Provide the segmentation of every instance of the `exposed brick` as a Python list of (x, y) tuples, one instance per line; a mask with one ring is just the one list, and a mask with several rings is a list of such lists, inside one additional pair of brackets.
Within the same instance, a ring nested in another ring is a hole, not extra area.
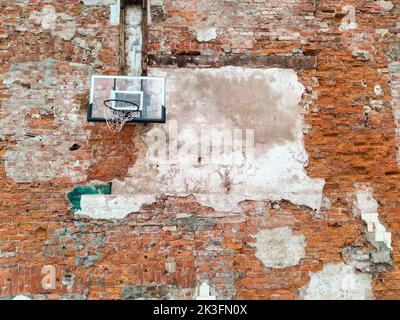
[[(257, 68), (277, 67), (294, 69), (306, 89), (301, 104), (305, 122), (304, 142), (308, 157), (307, 175), (325, 179), (325, 203), (318, 216), (308, 208), (281, 201), (246, 201), (240, 204), (242, 212), (221, 214), (199, 204), (193, 196), (160, 196), (154, 204), (144, 205), (139, 212), (117, 221), (97, 221), (73, 216), (65, 195), (79, 185), (99, 181), (122, 180), (130, 175), (129, 170), (140, 158), (143, 147), (138, 138), (144, 127), (128, 126), (118, 135), (110, 134), (101, 123), (89, 124), (85, 119), (90, 74), (120, 74), (124, 67), (120, 65), (121, 50), (118, 27), (109, 24), (110, 1), (50, 1), (5, 0), (0, 5), (0, 160), (0, 298), (11, 298), (22, 294), (34, 299), (78, 299), (193, 298), (200, 280), (208, 279), (220, 298), (237, 299), (301, 299), (312, 278), (327, 275), (330, 268), (347, 269), (342, 264), (353, 265), (366, 274), (384, 262), (374, 277), (367, 276), (375, 299), (398, 299), (400, 290), (399, 247), (400, 215), (399, 156), (400, 118), (398, 109), (400, 92), (399, 41), (399, 1), (292, 0), (276, 1), (258, 0), (216, 1), (206, 0), (158, 1), (151, 7), (152, 21), (148, 30), (147, 54), (150, 66), (209, 68), (230, 65)], [(291, 265), (286, 268), (267, 268), (258, 257), (254, 235), (278, 228), (290, 228), (295, 235), (303, 235), (306, 245), (297, 265)], [(391, 260), (387, 252), (374, 249), (365, 237), (366, 224), (355, 213), (355, 187), (357, 183), (369, 185), (374, 191), (381, 223), (393, 234)], [(56, 289), (47, 290), (42, 287), (42, 267), (53, 264), (57, 275)], [(196, 28), (215, 27), (217, 37), (204, 42), (196, 40)], [(348, 15), (342, 8), (350, 4), (355, 8), (356, 25), (346, 26)], [(364, 257), (364, 252), (371, 252), (371, 260)]]

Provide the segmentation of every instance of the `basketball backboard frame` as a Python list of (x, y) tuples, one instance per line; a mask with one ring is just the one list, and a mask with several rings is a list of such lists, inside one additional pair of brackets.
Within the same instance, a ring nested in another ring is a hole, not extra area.
[[(115, 94), (123, 94), (127, 95), (131, 94), (140, 96), (139, 116), (126, 123), (166, 123), (165, 95), (166, 83), (166, 78), (153, 76), (138, 76), (102, 75), (92, 75), (91, 79), (90, 94), (90, 98), (87, 111), (87, 122), (106, 122), (106, 119), (101, 112), (105, 107), (103, 102), (111, 99), (115, 99)], [(103, 92), (103, 99), (98, 97), (99, 90), (97, 83), (102, 82), (104, 83), (100, 86)], [(155, 99), (150, 113), (146, 109), (148, 104)]]

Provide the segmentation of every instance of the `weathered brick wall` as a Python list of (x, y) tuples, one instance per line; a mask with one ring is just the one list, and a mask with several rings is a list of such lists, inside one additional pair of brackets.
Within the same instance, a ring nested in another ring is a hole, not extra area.
[[(241, 204), (241, 214), (218, 215), (212, 208), (201, 206), (195, 197), (159, 197), (155, 204), (143, 206), (139, 212), (117, 221), (95, 220), (75, 216), (65, 195), (77, 186), (97, 181), (106, 182), (127, 177), (142, 148), (139, 137), (144, 128), (140, 126), (128, 126), (118, 135), (111, 135), (102, 124), (88, 124), (85, 116), (90, 74), (121, 74), (120, 59), (119, 26), (110, 26), (110, 1), (55, 1), (1, 0), (0, 5), (0, 189), (0, 297), (12, 298), (20, 293), (35, 298), (112, 299), (146, 297), (192, 298), (200, 280), (208, 279), (220, 298), (276, 299), (327, 298), (398, 298), (400, 289), (399, 250), (399, 160), (397, 155), (399, 140), (399, 43), (400, 1), (326, 1), (308, 0), (262, 1), (152, 0), (152, 20), (148, 32), (149, 67), (217, 67), (225, 65), (247, 66), (259, 68), (278, 67), (294, 69), (306, 90), (301, 104), (306, 124), (304, 142), (309, 159), (307, 169), (308, 176), (326, 180), (323, 205), (318, 215), (309, 208), (284, 201), (246, 201)], [(391, 235), (393, 250), (373, 241), (363, 216), (377, 211), (381, 223)], [(46, 265), (54, 266), (57, 276), (56, 289), (43, 289), (41, 269)], [(288, 263), (287, 256), (292, 244), (299, 256), (298, 263)], [(348, 287), (341, 285), (340, 273), (361, 284)], [(277, 254), (259, 252), (266, 249), (258, 239), (268, 239), (264, 244), (273, 247)], [(348, 20), (352, 10), (344, 10), (344, 6), (354, 6), (357, 21)], [(366, 187), (373, 193), (368, 199), (360, 200)], [(328, 292), (315, 290), (316, 284), (321, 284)]]

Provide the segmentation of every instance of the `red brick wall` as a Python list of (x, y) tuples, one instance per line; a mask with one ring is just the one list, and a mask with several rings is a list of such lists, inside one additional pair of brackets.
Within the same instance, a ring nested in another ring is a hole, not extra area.
[[(52, 110), (38, 120), (25, 117), (30, 129), (20, 133), (14, 129), (0, 131), (0, 159), (27, 138), (29, 134), (45, 136), (81, 146), (77, 151), (67, 151), (72, 162), (88, 158), (91, 166), (78, 168), (79, 181), (67, 175), (18, 184), (7, 174), (5, 166), (0, 163), (0, 297), (12, 297), (20, 293), (50, 299), (62, 298), (119, 299), (126, 285), (141, 285), (149, 287), (154, 296), (164, 295), (165, 290), (179, 297), (191, 298), (198, 279), (209, 278), (221, 297), (255, 299), (299, 299), (299, 289), (309, 282), (309, 272), (319, 272), (326, 263), (342, 262), (342, 247), (356, 245), (367, 248), (364, 223), (353, 214), (354, 183), (369, 183), (379, 204), (380, 219), (392, 234), (394, 267), (389, 271), (373, 275), (373, 290), (377, 299), (398, 298), (400, 289), (399, 250), (399, 168), (396, 158), (397, 144), (393, 111), (388, 63), (398, 58), (398, 28), (400, 1), (392, 1), (394, 8), (389, 12), (382, 11), (375, 1), (314, 1), (310, 0), (262, 1), (248, 1), (165, 0), (163, 7), (153, 8), (153, 22), (149, 29), (148, 55), (181, 55), (242, 56), (245, 65), (254, 54), (286, 55), (288, 62), (293, 56), (316, 60), (316, 67), (294, 66), (309, 94), (305, 98), (310, 106), (305, 118), (310, 128), (305, 137), (305, 144), (309, 157), (307, 171), (310, 176), (327, 180), (324, 195), (332, 201), (332, 207), (323, 209), (320, 217), (315, 217), (309, 209), (282, 202), (279, 207), (268, 202), (247, 202), (243, 204), (243, 218), (215, 218), (211, 209), (202, 207), (192, 198), (160, 198), (155, 205), (143, 207), (141, 212), (118, 222), (94, 221), (74, 218), (65, 195), (77, 185), (96, 180), (107, 182), (116, 178), (123, 178), (138, 156), (134, 138), (139, 128), (126, 127), (120, 135), (110, 135), (101, 124), (89, 124), (84, 121), (89, 79), (82, 79), (73, 103), (80, 108), (77, 128), (61, 128)], [(40, 11), (46, 3), (38, 1), (3, 1), (0, 6), (0, 122), (13, 128), (23, 124), (8, 115), (7, 101), (16, 101), (15, 108), (21, 106), (13, 95), (18, 81), (9, 86), (5, 81), (12, 66), (51, 59), (57, 70), (51, 77), (61, 79), (57, 86), (76, 81), (80, 69), (87, 66), (85, 73), (120, 73), (118, 27), (109, 27), (109, 6), (86, 6), (79, 1), (52, 1), (51, 6), (70, 17), (58, 17), (56, 29), (47, 29), (28, 18), (34, 10)], [(263, 229), (289, 225), (294, 231), (304, 234), (307, 242), (306, 257), (296, 266), (279, 270), (267, 268), (256, 258), (252, 235)], [(39, 105), (35, 105), (33, 85), (48, 87), (39, 77), (31, 78), (26, 67), (22, 86), (33, 95), (29, 101), (35, 109), (42, 108), (41, 103), (58, 105), (64, 92), (57, 92), (53, 103), (41, 97)], [(339, 31), (342, 7), (347, 4), (356, 6), (358, 29), (344, 32)], [(207, 20), (218, 26), (218, 38), (207, 43), (197, 43), (194, 28)], [(43, 265), (54, 265), (57, 273), (56, 290), (44, 290), (41, 285)], [(374, 98), (374, 87), (377, 83), (383, 88), (383, 107), (371, 111), (366, 122), (364, 109)], [(194, 227), (171, 222), (177, 213), (196, 213), (198, 221)], [(49, 144), (36, 160), (60, 165), (60, 159), (51, 156), (57, 148)], [(58, 28), (68, 25), (72, 20), (76, 33), (70, 41), (57, 34)], [(355, 49), (369, 51), (374, 60), (362, 61), (352, 54)], [(166, 268), (167, 261), (175, 261), (176, 269), (169, 273)], [(388, 29), (384, 37), (377, 36), (376, 29)], [(28, 145), (25, 151), (30, 153), (41, 144)], [(72, 287), (66, 286), (69, 276), (75, 279)], [(26, 170), (32, 170), (27, 160)]]

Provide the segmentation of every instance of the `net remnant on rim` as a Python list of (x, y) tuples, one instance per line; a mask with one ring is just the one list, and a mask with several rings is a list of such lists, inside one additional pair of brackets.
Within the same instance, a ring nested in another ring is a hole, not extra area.
[[(104, 105), (110, 110), (105, 109), (104, 116), (107, 126), (112, 132), (116, 133), (120, 132), (126, 123), (138, 117), (138, 113), (140, 112), (139, 107), (137, 104), (130, 101), (115, 99), (109, 99), (104, 101)], [(131, 106), (125, 108), (121, 108), (110, 105), (110, 103), (124, 103)]]

